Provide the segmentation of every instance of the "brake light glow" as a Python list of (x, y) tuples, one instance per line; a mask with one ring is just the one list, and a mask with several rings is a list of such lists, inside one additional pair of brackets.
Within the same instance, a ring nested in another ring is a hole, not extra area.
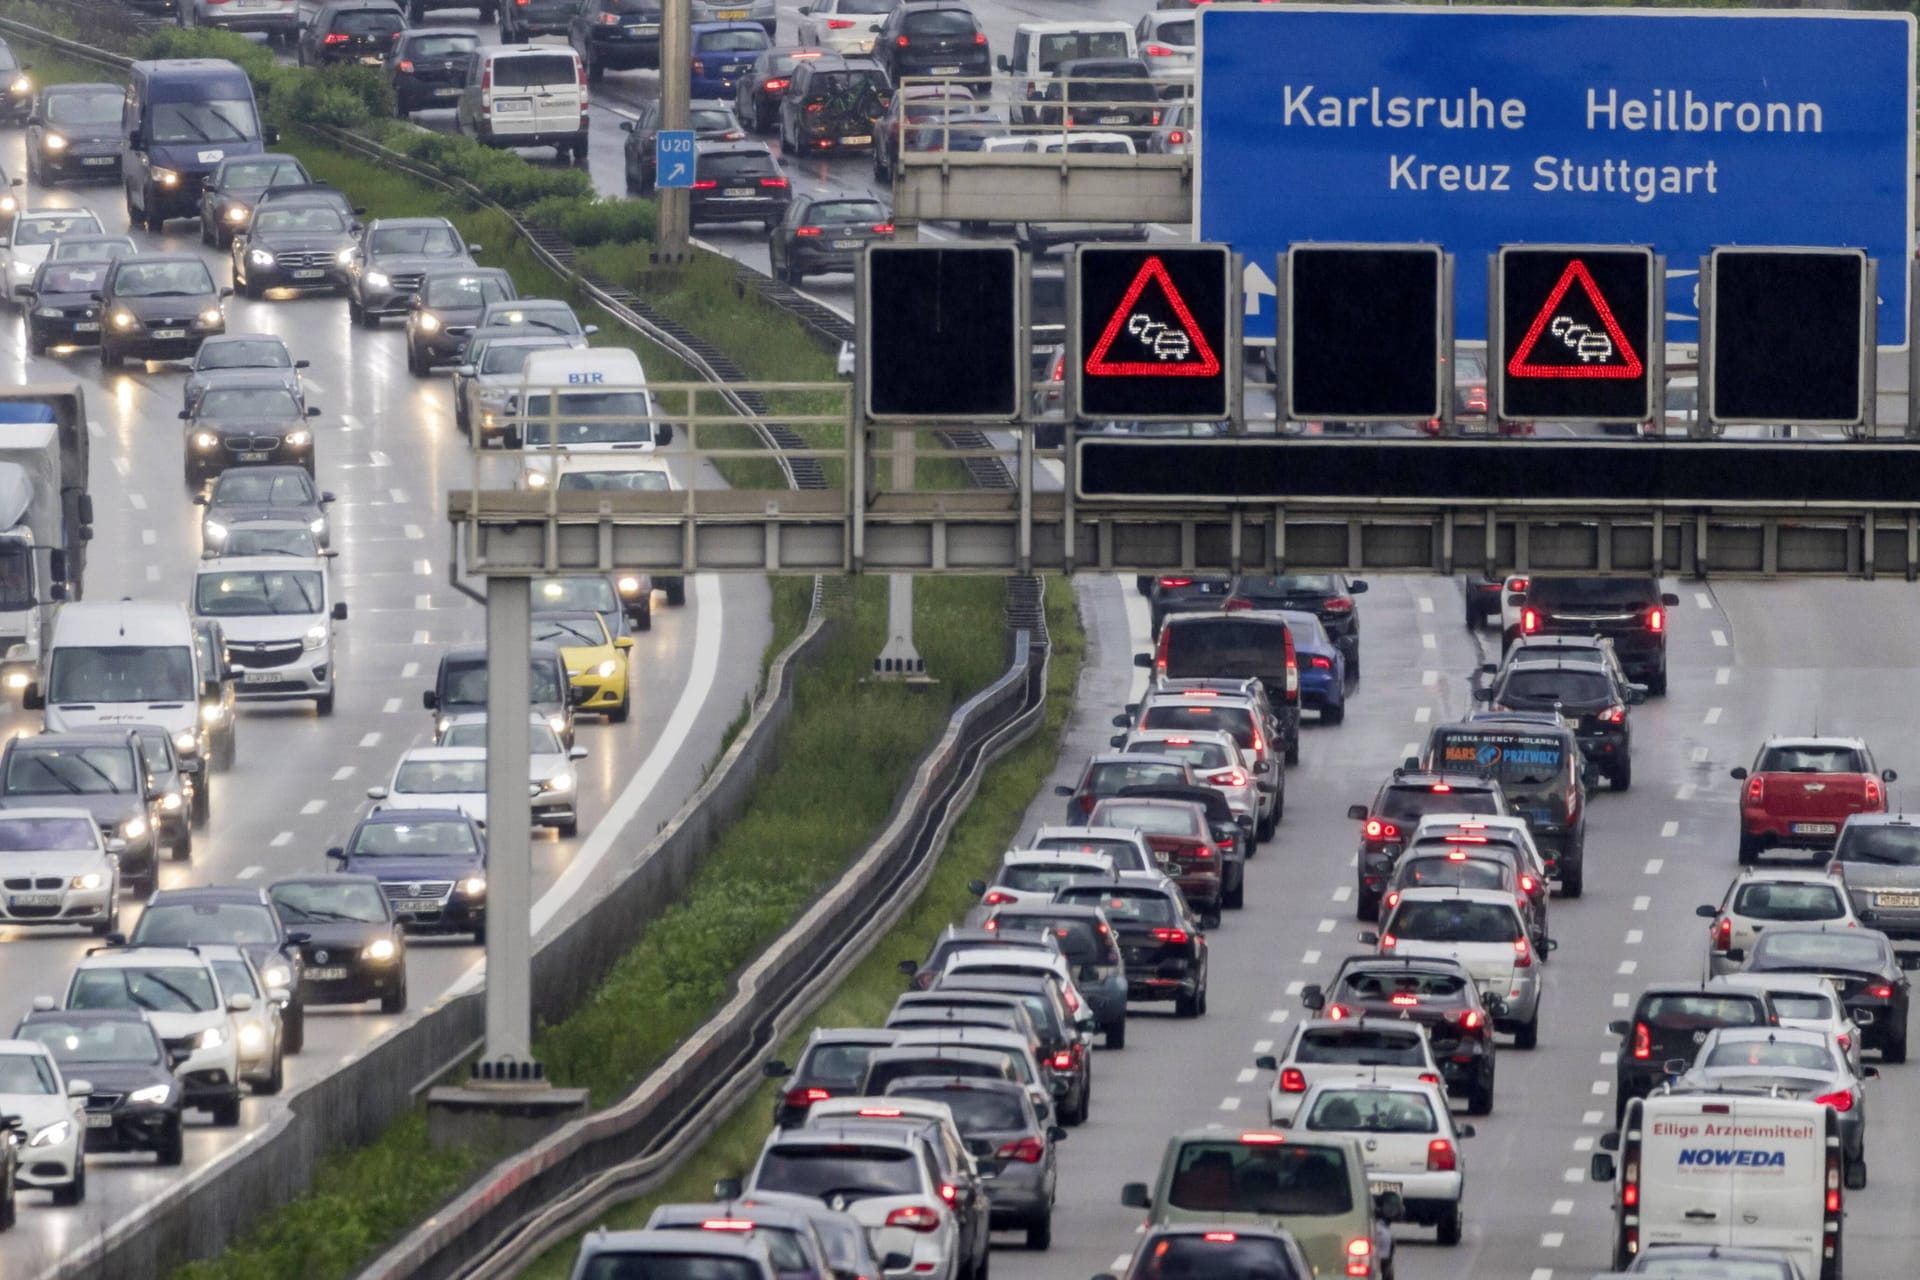
[(1523, 891), (1528, 894), (1533, 894), (1537, 889), (1538, 882), (1529, 874), (1522, 874), (1519, 879), (1520, 886)]
[(1211, 785), (1220, 786), (1242, 787), (1246, 785), (1248, 780), (1246, 775), (1238, 770), (1232, 770), (1225, 772), (1211, 775), (1208, 780)]
[(788, 180), (784, 176), (780, 177), (762, 177), (759, 181), (760, 186), (767, 188), (784, 188), (788, 186)]
[(1239, 1140), (1242, 1144), (1251, 1145), (1274, 1145), (1283, 1144), (1285, 1140), (1284, 1135), (1276, 1133), (1260, 1131), (1244, 1132), (1239, 1135)]
[(1656, 606), (1649, 610), (1647, 622), (1649, 630), (1656, 633), (1664, 631), (1664, 609)]
[(1508, 580), (1507, 591), (1514, 593), (1523, 593), (1529, 589), (1530, 579), (1524, 576), (1516, 576)]
[(1044, 1157), (1045, 1147), (1038, 1137), (1030, 1135), (1002, 1145), (996, 1150), (996, 1158), (1024, 1163), (1037, 1163)]
[(1539, 628), (1539, 617), (1537, 611), (1531, 608), (1525, 608), (1522, 613), (1521, 626), (1522, 631), (1527, 634), (1535, 634)]
[(1397, 906), (1400, 899), (1400, 892), (1395, 890), (1390, 892), (1386, 895), (1384, 904), (1389, 910)]
[(1427, 1157), (1427, 1171), (1432, 1172), (1453, 1172), (1457, 1167), (1457, 1155), (1451, 1142), (1443, 1137), (1430, 1140)]
[(976, 32), (974, 41), (977, 46), (983, 46), (988, 42), (984, 32)]
[(1838, 1152), (1830, 1152), (1827, 1158), (1825, 1212), (1830, 1215), (1839, 1215), (1842, 1205), (1841, 1180), (1841, 1161)]
[(1182, 746), (1191, 745), (1192, 741), (1189, 737), (1170, 737), (1165, 740), (1167, 745)]
[(769, 93), (782, 91), (789, 87), (790, 80), (785, 78), (771, 78), (764, 82), (763, 90)]
[(1456, 835), (1444, 836), (1444, 843), (1456, 844), (1486, 845), (1490, 843), (1489, 838), (1485, 836), (1469, 835)]
[(1186, 136), (1183, 130), (1178, 129), (1174, 129), (1169, 132), (1168, 139), (1169, 143), (1173, 145), (1180, 145), (1184, 144), (1186, 140)]
[(1401, 1007), (1416, 1007), (1420, 1004), (1418, 997), (1408, 994), (1395, 994), (1390, 999), (1391, 1004)]
[(1332, 666), (1332, 662), (1328, 657), (1321, 655), (1313, 655), (1310, 659), (1310, 664), (1313, 669), (1320, 670), (1331, 670)]
[(1609, 707), (1598, 713), (1596, 718), (1603, 723), (1623, 724), (1625, 719), (1625, 706), (1615, 705)]
[(1646, 1022), (1636, 1022), (1634, 1026), (1634, 1039), (1632, 1054), (1636, 1060), (1647, 1060), (1651, 1057), (1650, 1030)]
[(1522, 937), (1515, 940), (1513, 944), (1516, 957), (1514, 964), (1516, 968), (1532, 967), (1532, 955), (1530, 947), (1526, 938)]
[(958, 1189), (954, 1185), (942, 1183), (938, 1188), (938, 1193), (942, 1200), (949, 1205), (957, 1203)]
[(1397, 938), (1390, 933), (1386, 933), (1381, 936), (1379, 946), (1382, 951), (1394, 949), (1397, 945)]
[(1149, 44), (1143, 51), (1143, 57), (1169, 57), (1174, 55), (1174, 50), (1166, 46), (1157, 44)]
[(1878, 779), (1869, 776), (1865, 781), (1865, 803), (1870, 806), (1879, 806), (1882, 800), (1881, 787)]
[(402, 59), (397, 65), (397, 69), (403, 73), (411, 74), (414, 69), (413, 63), (407, 59)]
[(1192, 584), (1192, 579), (1180, 577), (1162, 577), (1159, 581), (1160, 587), (1170, 589), (1184, 587)]
[(1878, 985), (1867, 989), (1867, 994), (1875, 998), (1884, 999), (1891, 999), (1895, 993), (1890, 985)]
[(1461, 850), (1450, 850), (1447, 854), (1447, 860), (1457, 862), (1464, 862), (1467, 858), (1466, 852)]
[(1843, 1090), (1817, 1096), (1814, 1100), (1817, 1104), (1829, 1105), (1838, 1112), (1844, 1113), (1851, 1110), (1853, 1103), (1853, 1096), (1850, 1090)]
[(1477, 1029), (1481, 1024), (1481, 1018), (1478, 1010), (1469, 1009), (1462, 1012), (1459, 1016), (1459, 1020), (1462, 1026), (1467, 1029)]
[(896, 41), (897, 47), (903, 48), (908, 47), (909, 43), (908, 35), (902, 34), (897, 37)]
[(871, 229), (874, 233), (892, 235), (895, 230), (895, 225), (892, 223), (884, 223), (880, 224), (874, 224)]
[(1217, 691), (1208, 689), (1210, 690), (1182, 690), (1182, 696), (1189, 698), (1215, 698), (1219, 696)]
[(1342, 1020), (1348, 1016), (1348, 1010), (1342, 1005), (1335, 1004), (1329, 1006), (1325, 1012), (1329, 1020), (1337, 1021)]
[(1369, 819), (1365, 826), (1365, 834), (1368, 839), (1377, 839), (1386, 840), (1397, 839), (1399, 835), (1397, 826), (1390, 822), (1383, 822), (1377, 819)]
[(711, 189), (717, 186), (717, 180), (708, 179), (706, 180), (696, 180), (692, 186), (696, 189)]
[(1227, 1232), (1208, 1232), (1203, 1235), (1203, 1241), (1217, 1243), (1231, 1243), (1237, 1240), (1237, 1233)]
[(857, 1114), (863, 1117), (884, 1118), (899, 1118), (903, 1116), (903, 1111), (898, 1108), (874, 1107), (860, 1108)]
[(741, 1232), (754, 1230), (754, 1224), (751, 1220), (729, 1219), (712, 1219), (701, 1222), (702, 1230), (715, 1231), (732, 1231)]
[(1765, 791), (1765, 780), (1763, 776), (1756, 775), (1749, 778), (1746, 793), (1746, 799), (1751, 804), (1757, 804), (1764, 801)]
[(1340, 613), (1351, 612), (1354, 607), (1354, 601), (1351, 597), (1337, 596), (1324, 600), (1321, 605), (1321, 609), (1326, 612)]
[(1421, 1082), (1436, 1085), (1441, 1084), (1441, 1078), (1437, 1073), (1429, 1072), (1421, 1072), (1418, 1078)]
[(1438, 782), (1431, 785), (1431, 791), (1434, 793), (1450, 793), (1453, 789), (1450, 784), (1442, 782)]
[(940, 1211), (929, 1205), (914, 1204), (901, 1207), (890, 1212), (885, 1220), (886, 1227), (897, 1227), (920, 1233), (930, 1233), (938, 1230), (941, 1223)]
[(1153, 936), (1157, 942), (1179, 945), (1185, 945), (1188, 941), (1188, 934), (1183, 929), (1165, 928), (1154, 928)]
[(821, 229), (817, 227), (807, 226), (803, 226), (795, 229), (796, 236), (818, 237), (821, 233)]
[(983, 905), (994, 906), (1015, 902), (1014, 896), (999, 890), (993, 890), (984, 896)]
[(1282, 1070), (1279, 1079), (1279, 1085), (1282, 1091), (1288, 1093), (1304, 1093), (1307, 1088), (1307, 1082), (1303, 1072), (1296, 1067), (1287, 1067)]
[(1725, 951), (1729, 949), (1731, 930), (1731, 917), (1722, 917), (1712, 928), (1712, 948), (1717, 951)]
[(1349, 1241), (1346, 1246), (1347, 1260), (1345, 1271), (1348, 1277), (1368, 1277), (1373, 1273), (1371, 1260), (1373, 1248), (1371, 1240), (1366, 1238), (1356, 1238)]
[(350, 36), (344, 33), (336, 33), (326, 34), (323, 39), (323, 43), (330, 46), (343, 44), (348, 42)]
[(785, 1096), (786, 1103), (791, 1106), (807, 1107), (816, 1102), (829, 1099), (832, 1095), (829, 1090), (817, 1087), (803, 1087), (790, 1090)]
[(856, 23), (850, 19), (834, 19), (830, 18), (827, 23), (829, 30), (843, 30), (852, 28)]
[(1062, 1051), (1054, 1055), (1051, 1061), (1053, 1069), (1063, 1071), (1072, 1069), (1075, 1064), (1074, 1055), (1068, 1051)]

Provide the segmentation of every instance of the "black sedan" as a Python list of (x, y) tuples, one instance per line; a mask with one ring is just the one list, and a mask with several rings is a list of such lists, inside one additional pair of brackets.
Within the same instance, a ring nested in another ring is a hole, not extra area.
[(1333, 642), (1346, 653), (1348, 674), (1358, 675), (1360, 662), (1360, 625), (1355, 598), (1368, 590), (1367, 582), (1337, 574), (1293, 574), (1264, 577), (1234, 578), (1226, 609), (1294, 610), (1314, 613)]
[(309, 367), (309, 361), (293, 359), (283, 339), (276, 335), (252, 333), (228, 333), (205, 341), (196, 353), (183, 388), (183, 408), (192, 409), (206, 389), (234, 370), (275, 370), (288, 388), (298, 394), (304, 394), (300, 371)]
[(302, 466), (311, 476), (314, 465), (313, 433), (306, 420), (318, 416), (318, 408), (303, 405), (278, 376), (268, 373), (230, 375), (203, 393), (194, 410), (182, 410), (179, 415), (185, 423), (184, 480), (196, 490), (209, 478), (233, 466), (288, 464)]
[(96, 1010), (38, 1010), (28, 1013), (15, 1029), (13, 1038), (40, 1042), (48, 1047), (68, 1079), (86, 1079), (93, 1087), (86, 1101), (87, 1125), (85, 1148), (89, 1151), (152, 1151), (161, 1166), (178, 1166), (183, 1160), (182, 1123), (183, 1095), (174, 1077), (173, 1063), (157, 1032), (137, 1009), (100, 1009)]
[(774, 279), (797, 286), (809, 275), (827, 272), (851, 272), (868, 242), (891, 240), (895, 229), (886, 207), (876, 200), (835, 195), (798, 196), (769, 238), (769, 259)]
[(268, 894), (285, 925), (308, 935), (300, 945), (305, 967), (306, 1002), (310, 1004), (356, 1003), (377, 998), (383, 1014), (401, 1013), (407, 1008), (406, 945), (404, 932), (379, 881), (371, 876), (321, 873), (278, 880), (268, 887)]
[[(643, 102), (634, 120), (621, 122), (621, 129), (628, 135), (623, 142), (622, 153), (626, 189), (631, 193), (651, 194), (656, 179), (657, 139), (662, 126), (661, 103), (657, 99)], [(694, 132), (696, 142), (709, 141), (728, 142), (745, 140), (746, 133), (730, 104), (720, 99), (696, 99), (689, 102), (688, 127)]]
[(270, 998), (283, 1007), (284, 1052), (298, 1054), (304, 1046), (304, 964), (300, 949), (308, 935), (284, 922), (260, 885), (185, 887), (159, 890), (151, 896), (126, 943), (131, 946), (171, 947), (229, 945), (243, 950), (256, 968)]
[(381, 65), (389, 48), (410, 23), (395, 0), (333, 0), (323, 4), (301, 31), (295, 50), (298, 66), (325, 66), (339, 63)]
[(234, 288), (250, 299), (260, 299), (267, 290), (346, 292), (355, 238), (348, 221), (332, 203), (277, 203), (256, 213), (249, 229), (231, 239), (231, 265)]
[(735, 87), (735, 111), (747, 128), (759, 133), (770, 132), (778, 118), (781, 100), (791, 84), (794, 68), (798, 62), (825, 56), (825, 50), (813, 48), (769, 49), (760, 52), (749, 70), (740, 75)]
[(117, 372), (125, 359), (174, 360), (193, 357), (204, 338), (224, 332), (225, 320), (222, 301), (232, 290), (217, 287), (205, 262), (189, 254), (156, 254), (125, 257), (112, 263), (100, 296), (102, 309), (101, 363), (104, 372)]
[(127, 91), (120, 86), (106, 83), (76, 83), (52, 86), (43, 90), (28, 118), (25, 138), (29, 179), (42, 186), (51, 186), (61, 179), (84, 178), (118, 179), (126, 139), (121, 120)]
[(759, 221), (770, 232), (782, 219), (792, 196), (787, 179), (766, 143), (743, 141), (735, 142), (696, 143), (695, 180), (690, 202), (690, 221), (695, 225), (718, 222)]
[(661, 0), (585, 0), (574, 12), (568, 27), (568, 40), (581, 57), (590, 82), (600, 83), (608, 70), (621, 71), (659, 67), (662, 14)]
[(108, 272), (106, 262), (67, 261), (63, 262), (46, 261), (39, 265), (25, 300), (29, 349), (33, 355), (44, 355), (52, 347), (98, 346), (100, 338), (100, 304), (96, 298)]
[(1742, 971), (1761, 973), (1811, 973), (1834, 979), (1847, 1012), (1862, 1029), (1862, 1049), (1878, 1049), (1888, 1063), (1904, 1063), (1907, 1056), (1907, 1023), (1910, 1000), (1909, 981), (1890, 940), (1880, 932), (1865, 928), (1773, 925), (1760, 934), (1750, 950)]
[(424, 933), (470, 933), (478, 944), (485, 944), (487, 897), (485, 836), (482, 828), (460, 810), (409, 809), (377, 811), (362, 818), (345, 845), (329, 849), (326, 856), (344, 871), (376, 878), (405, 929)]
[(396, 114), (404, 119), (417, 110), (454, 107), (465, 82), (470, 61), (479, 47), (477, 34), (456, 29), (418, 28), (402, 32), (385, 57), (384, 72), (395, 97)]
[(410, 303), (406, 321), (407, 365), (415, 376), (425, 376), (437, 365), (457, 364), (482, 312), (490, 303), (517, 300), (518, 293), (511, 275), (503, 269), (460, 266), (428, 270)]
[(222, 551), (234, 529), (244, 523), (297, 521), (305, 525), (319, 547), (326, 548), (330, 541), (330, 521), (325, 508), (335, 500), (332, 492), (317, 490), (307, 470), (298, 466), (261, 466), (223, 472), (206, 494), (195, 494), (194, 503), (203, 507), (202, 532), (204, 546), (211, 551)]
[(289, 154), (268, 154), (230, 158), (219, 163), (207, 176), (202, 186), (200, 221), (202, 243), (224, 249), (230, 245), (235, 234), (246, 229), (252, 217), (254, 203), (263, 192), (275, 186), (312, 183), (312, 178), (297, 159)]
[(1228, 577), (1175, 573), (1151, 578), (1148, 592), (1151, 630), (1156, 636), (1167, 617), (1177, 613), (1215, 613), (1220, 611), (1231, 588), (1232, 579)]

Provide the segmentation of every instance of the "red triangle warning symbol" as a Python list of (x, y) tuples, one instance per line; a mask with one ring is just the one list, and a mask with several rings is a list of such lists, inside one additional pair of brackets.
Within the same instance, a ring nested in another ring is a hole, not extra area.
[[(1602, 379), (1636, 379), (1643, 375), (1642, 358), (1634, 351), (1584, 262), (1576, 257), (1570, 261), (1507, 365), (1509, 377)], [(1604, 328), (1602, 333), (1560, 309), (1568, 292), (1576, 281)], [(1549, 361), (1537, 350), (1544, 341), (1557, 362)]]
[[(1222, 365), (1168, 273), (1160, 255), (1147, 258), (1118, 305), (1085, 364), (1085, 373), (1098, 376), (1207, 377), (1219, 375)], [(1158, 285), (1159, 297), (1141, 308), (1142, 296), (1150, 282)], [(1129, 358), (1109, 359), (1117, 342)], [(1172, 321), (1160, 318), (1170, 308)], [(1155, 304), (1164, 301), (1165, 309)]]

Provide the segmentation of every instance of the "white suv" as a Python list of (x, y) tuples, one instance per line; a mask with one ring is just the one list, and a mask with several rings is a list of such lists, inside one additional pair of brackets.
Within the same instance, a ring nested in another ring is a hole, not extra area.
[(1440, 1086), (1443, 1081), (1431, 1050), (1425, 1025), (1406, 1020), (1361, 1017), (1316, 1018), (1297, 1023), (1284, 1052), (1276, 1058), (1266, 1054), (1256, 1059), (1256, 1067), (1276, 1073), (1269, 1092), (1269, 1117), (1279, 1126), (1294, 1120), (1312, 1086), (1332, 1082), (1364, 1081)]
[(240, 1123), (241, 1080), (238, 1047), (239, 1030), (233, 1015), (250, 1012), (254, 1001), (245, 994), (224, 995), (210, 959), (193, 947), (122, 947), (96, 951), (83, 958), (73, 972), (63, 1006), (56, 1006), (50, 997), (36, 997), (35, 1009), (135, 1009), (144, 1013), (170, 1052), (186, 1105), (209, 1111), (216, 1125), (230, 1127)]
[(334, 702), (336, 667), (334, 624), (347, 618), (347, 604), (333, 599), (327, 559), (278, 556), (219, 557), (196, 565), (192, 598), (193, 618), (217, 620), (223, 628), (229, 659), (241, 675), (235, 694), (242, 701), (314, 701), (321, 715), (331, 714)]
[(124, 848), (124, 840), (104, 841), (94, 817), (86, 810), (48, 807), (0, 810), (0, 921), (21, 925), (85, 925), (98, 937), (117, 929), (120, 877), (117, 853)]
[(67, 1081), (48, 1047), (37, 1040), (0, 1040), (0, 1115), (18, 1118), (20, 1129), (17, 1175), (20, 1186), (51, 1190), (55, 1205), (76, 1205), (85, 1198), (86, 1176), (83, 1150), (86, 1130), (86, 1102), (92, 1083), (82, 1079)]

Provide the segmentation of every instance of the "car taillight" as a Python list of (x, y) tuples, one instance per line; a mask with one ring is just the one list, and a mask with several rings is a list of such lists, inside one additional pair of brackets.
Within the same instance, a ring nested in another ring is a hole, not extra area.
[(1382, 951), (1394, 949), (1397, 945), (1397, 937), (1388, 932), (1381, 935), (1379, 946)]
[(895, 232), (895, 224), (890, 223), (874, 224), (871, 229), (874, 233), (890, 235)]
[(1518, 880), (1522, 891), (1530, 895), (1536, 892), (1538, 883), (1530, 874), (1522, 874)]
[[(1836, 1218), (1842, 1212), (1842, 1165), (1840, 1153), (1836, 1150), (1829, 1150), (1826, 1163), (1826, 1184), (1825, 1213)], [(1838, 1243), (1836, 1239), (1828, 1243), (1829, 1248)]]
[(987, 38), (983, 32), (976, 32), (974, 41), (977, 46), (984, 46), (987, 42)]
[(1207, 860), (1213, 856), (1213, 849), (1209, 846), (1199, 846), (1189, 849), (1185, 856), (1198, 860)]
[(1315, 655), (1310, 658), (1310, 664), (1313, 669), (1320, 670), (1331, 670), (1332, 666), (1332, 662), (1328, 657), (1320, 655)]
[(582, 111), (585, 112), (584, 95), (588, 85), (587, 73), (584, 60), (576, 56), (575, 60), (577, 80), (577, 86), (583, 91), (583, 104)]
[(1174, 50), (1166, 46), (1155, 44), (1150, 44), (1143, 50), (1143, 56), (1150, 57), (1168, 57), (1173, 56)]
[(1532, 954), (1528, 941), (1523, 937), (1515, 940), (1513, 946), (1516, 956), (1514, 963), (1515, 968), (1532, 967)]
[(1235, 611), (1250, 610), (1255, 607), (1254, 602), (1242, 597), (1232, 597), (1226, 601), (1224, 607), (1225, 611)]
[(1096, 803), (1096, 797), (1090, 793), (1083, 793), (1079, 798), (1080, 806), (1083, 812), (1090, 814)]
[(833, 19), (829, 18), (827, 25), (830, 30), (843, 30), (852, 28), (856, 23), (850, 19)]
[(1765, 778), (1757, 775), (1749, 778), (1746, 790), (1746, 798), (1749, 803), (1759, 803), (1764, 801), (1765, 787)]
[(1159, 581), (1160, 586), (1167, 589), (1184, 587), (1191, 584), (1192, 578), (1174, 577), (1162, 577)]
[(989, 906), (995, 906), (1015, 902), (1013, 895), (994, 889), (984, 896), (983, 904)]
[(1027, 1136), (1005, 1144), (996, 1149), (996, 1158), (1027, 1163), (1038, 1163), (1044, 1156), (1045, 1150), (1040, 1138), (1033, 1136)]
[(805, 226), (795, 228), (795, 235), (801, 236), (818, 237), (821, 233), (821, 229), (817, 227)]
[(897, 47), (904, 48), (908, 47), (909, 43), (909, 36), (902, 34), (898, 36), (896, 41)]
[(1368, 839), (1379, 840), (1392, 840), (1400, 837), (1396, 824), (1375, 819), (1369, 819), (1365, 827), (1365, 834)]
[(755, 1225), (753, 1221), (746, 1219), (708, 1219), (701, 1222), (701, 1229), (711, 1231), (746, 1232), (754, 1230)]
[(1851, 1037), (1846, 1034), (1842, 1033), (1836, 1035), (1836, 1040), (1839, 1047), (1845, 1052), (1850, 1052), (1852, 1045)]
[(1242, 787), (1246, 785), (1248, 780), (1246, 775), (1238, 770), (1232, 770), (1211, 775), (1208, 779), (1210, 785), (1221, 786)]
[(930, 1205), (909, 1205), (891, 1211), (885, 1220), (885, 1226), (902, 1228), (919, 1233), (930, 1233), (938, 1230), (941, 1224), (941, 1213)]
[(1865, 803), (1870, 806), (1880, 806), (1882, 799), (1882, 793), (1880, 784), (1878, 779), (1870, 777), (1865, 779)]
[(1389, 910), (1397, 906), (1400, 899), (1400, 894), (1398, 890), (1391, 891), (1385, 896), (1384, 905)]
[(1155, 667), (1158, 672), (1164, 674), (1168, 668), (1168, 659), (1171, 628), (1163, 628), (1156, 654)]
[(337, 45), (347, 43), (351, 37), (344, 33), (329, 33), (322, 38), (325, 45)]
[(1663, 632), (1665, 619), (1663, 609), (1656, 606), (1649, 610), (1647, 618), (1648, 629), (1653, 632)]
[(1165, 928), (1154, 928), (1153, 937), (1158, 942), (1177, 945), (1183, 945), (1188, 942), (1188, 934), (1183, 929)]
[(1853, 1094), (1845, 1089), (1817, 1096), (1814, 1100), (1817, 1104), (1829, 1105), (1838, 1112), (1844, 1113), (1850, 1111), (1853, 1105)]
[(1372, 1275), (1372, 1259), (1373, 1246), (1371, 1240), (1366, 1238), (1355, 1238), (1348, 1242), (1346, 1248), (1347, 1259), (1345, 1271), (1348, 1277), (1367, 1277)]
[(1636, 1060), (1648, 1060), (1651, 1055), (1650, 1030), (1647, 1024), (1643, 1022), (1636, 1022), (1634, 1026), (1634, 1037), (1632, 1055)]
[(1182, 145), (1186, 140), (1184, 131), (1179, 129), (1174, 129), (1169, 132), (1168, 139), (1169, 143), (1173, 145)]
[(810, 1107), (813, 1103), (829, 1099), (832, 1095), (830, 1091), (819, 1087), (798, 1087), (788, 1091), (785, 1096), (786, 1105), (797, 1107)]
[(777, 92), (785, 90), (790, 84), (789, 79), (779, 78), (771, 78), (764, 82), (762, 87), (764, 92)]
[(1351, 612), (1354, 607), (1354, 600), (1349, 597), (1331, 597), (1322, 602), (1321, 609), (1326, 612), (1339, 613)]
[(1867, 995), (1880, 999), (1891, 999), (1895, 993), (1891, 985), (1877, 985), (1867, 989)]
[(786, 177), (762, 177), (758, 184), (764, 188), (785, 188), (789, 185)]
[(1287, 1067), (1282, 1070), (1279, 1079), (1279, 1084), (1282, 1091), (1289, 1093), (1304, 1093), (1307, 1088), (1307, 1082), (1302, 1071), (1295, 1067)]
[(1712, 948), (1717, 951), (1725, 951), (1730, 947), (1731, 925), (1731, 919), (1723, 916), (1712, 929)]
[(1463, 1028), (1470, 1030), (1478, 1029), (1481, 1024), (1481, 1017), (1478, 1010), (1468, 1009), (1458, 1013), (1457, 1018)]
[(1517, 576), (1508, 581), (1507, 590), (1511, 593), (1525, 593), (1530, 587), (1530, 578)]
[(1625, 717), (1625, 706), (1615, 705), (1609, 707), (1598, 713), (1597, 719), (1604, 723), (1623, 724)]
[(1051, 1061), (1054, 1069), (1063, 1071), (1072, 1069), (1075, 1064), (1074, 1055), (1069, 1051), (1063, 1051), (1055, 1054)]
[(707, 179), (709, 180), (696, 180), (693, 184), (694, 189), (711, 189), (717, 186), (717, 180)]
[(1418, 997), (1410, 994), (1395, 994), (1390, 999), (1390, 1003), (1398, 1007), (1417, 1007), (1419, 1003)]
[(1432, 1172), (1453, 1172), (1457, 1167), (1457, 1156), (1452, 1143), (1448, 1139), (1437, 1138), (1430, 1141), (1427, 1156), (1427, 1171)]
[(1345, 1019), (1349, 1015), (1349, 1011), (1343, 1006), (1336, 1004), (1328, 1006), (1325, 1014), (1329, 1020), (1337, 1021)]
[(1539, 627), (1539, 618), (1537, 612), (1531, 608), (1525, 608), (1522, 613), (1521, 626), (1523, 633), (1530, 634), (1536, 633)]
[(403, 59), (397, 65), (397, 69), (403, 73), (412, 73), (414, 69), (412, 61)]

